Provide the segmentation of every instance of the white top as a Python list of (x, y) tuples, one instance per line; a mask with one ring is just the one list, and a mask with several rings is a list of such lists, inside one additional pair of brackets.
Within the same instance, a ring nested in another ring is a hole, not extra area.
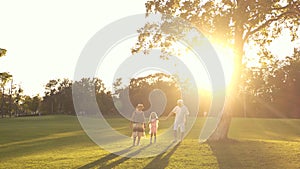
[(176, 114), (175, 121), (176, 124), (180, 124), (185, 122), (186, 119), (185, 119), (188, 114), (189, 116), (189, 112), (187, 107), (183, 105), (182, 107), (178, 106), (174, 107), (175, 108), (171, 111), (174, 112)]

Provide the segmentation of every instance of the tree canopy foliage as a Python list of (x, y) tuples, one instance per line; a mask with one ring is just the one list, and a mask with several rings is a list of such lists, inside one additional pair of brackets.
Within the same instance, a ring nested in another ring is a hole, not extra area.
[(0, 48), (0, 57), (4, 56), (5, 55), (6, 55), (7, 50), (5, 49)]

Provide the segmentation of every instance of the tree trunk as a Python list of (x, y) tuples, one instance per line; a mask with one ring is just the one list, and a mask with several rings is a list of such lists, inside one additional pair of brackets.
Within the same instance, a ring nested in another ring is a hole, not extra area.
[(219, 123), (217, 127), (213, 133), (209, 138), (208, 141), (215, 141), (226, 140), (228, 139), (227, 135), (230, 127), (231, 119), (231, 115), (232, 101), (234, 99), (230, 98), (227, 98), (223, 112), (222, 116)]
[[(240, 18), (237, 18), (240, 16), (235, 16), (236, 23), (235, 24), (235, 29), (234, 56), (234, 69), (231, 81), (229, 86), (227, 86), (226, 92), (226, 96), (225, 105), (223, 109), (222, 115), (217, 127), (210, 137), (209, 137), (208, 141), (215, 141), (226, 140), (228, 139), (227, 135), (229, 130), (232, 116), (232, 108), (235, 103), (237, 96), (239, 88), (240, 76), (241, 78), (242, 59), (244, 54), (243, 31), (242, 25)], [(240, 9), (238, 10), (242, 10), (244, 9)]]
[[(232, 116), (233, 107), (236, 103), (236, 100), (239, 88), (239, 84), (241, 72), (240, 68), (241, 66), (241, 57), (242, 55), (237, 56), (235, 57), (239, 57), (235, 62), (236, 65), (234, 70), (235, 70), (230, 84), (227, 88), (225, 104), (223, 110), (221, 118), (217, 127), (208, 140), (209, 141), (213, 141), (226, 140), (228, 139), (227, 135), (229, 130)], [(240, 61), (240, 62), (236, 62), (239, 61)]]
[(52, 99), (51, 106), (51, 114), (53, 114), (54, 110), (54, 101)]
[(5, 89), (3, 86), (2, 91), (2, 97), (1, 101), (2, 99), (1, 104), (1, 117), (4, 118), (4, 107), (3, 109), (4, 105), (4, 96), (5, 98), (4, 89)]
[(13, 80), (11, 80), (11, 84), (9, 92), (9, 100), (10, 98), (9, 103), (9, 110), (8, 108), (9, 112), (9, 116), (11, 119), (12, 113), (12, 90)]
[(234, 74), (232, 80), (231, 85), (228, 87), (226, 97), (225, 103), (221, 117), (221, 118), (216, 129), (215, 130), (209, 138), (208, 141), (213, 141), (226, 140), (228, 139), (227, 135), (229, 130), (232, 116), (233, 107), (236, 103), (237, 94), (239, 78), (241, 74), (239, 70), (237, 70)]

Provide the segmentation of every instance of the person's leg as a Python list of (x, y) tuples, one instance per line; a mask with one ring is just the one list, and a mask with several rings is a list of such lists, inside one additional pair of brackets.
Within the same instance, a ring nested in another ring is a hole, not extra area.
[(156, 143), (156, 131), (154, 134), (154, 143)]
[(178, 141), (177, 140), (177, 130), (174, 130), (174, 142)]
[(141, 136), (139, 134), (137, 142), (137, 147), (140, 143)]
[(185, 125), (183, 123), (180, 128), (180, 140), (183, 141), (185, 129)]
[(183, 141), (184, 136), (184, 132), (181, 132), (180, 137), (180, 141)]
[(137, 134), (136, 130), (136, 126), (133, 122), (132, 127), (133, 127), (132, 131), (132, 135), (133, 141), (132, 146), (136, 146), (135, 145)]
[(151, 131), (150, 142), (150, 144), (152, 144), (152, 140), (153, 134)]
[(134, 135), (133, 139), (133, 143), (132, 146), (135, 146), (136, 137)]
[(173, 128), (174, 134), (174, 142), (178, 141), (177, 140), (177, 136), (178, 128), (179, 127), (177, 123), (175, 123)]

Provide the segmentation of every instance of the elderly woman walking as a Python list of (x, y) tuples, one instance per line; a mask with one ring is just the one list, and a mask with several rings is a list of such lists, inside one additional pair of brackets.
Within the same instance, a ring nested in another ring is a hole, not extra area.
[[(144, 112), (142, 111), (144, 107), (143, 104), (138, 104), (135, 111), (133, 113), (131, 118), (132, 128), (133, 146), (141, 144), (140, 143), (140, 141), (141, 137), (145, 135), (145, 124), (146, 120), (145, 119)], [(137, 141), (136, 143), (136, 139), (137, 137)]]

